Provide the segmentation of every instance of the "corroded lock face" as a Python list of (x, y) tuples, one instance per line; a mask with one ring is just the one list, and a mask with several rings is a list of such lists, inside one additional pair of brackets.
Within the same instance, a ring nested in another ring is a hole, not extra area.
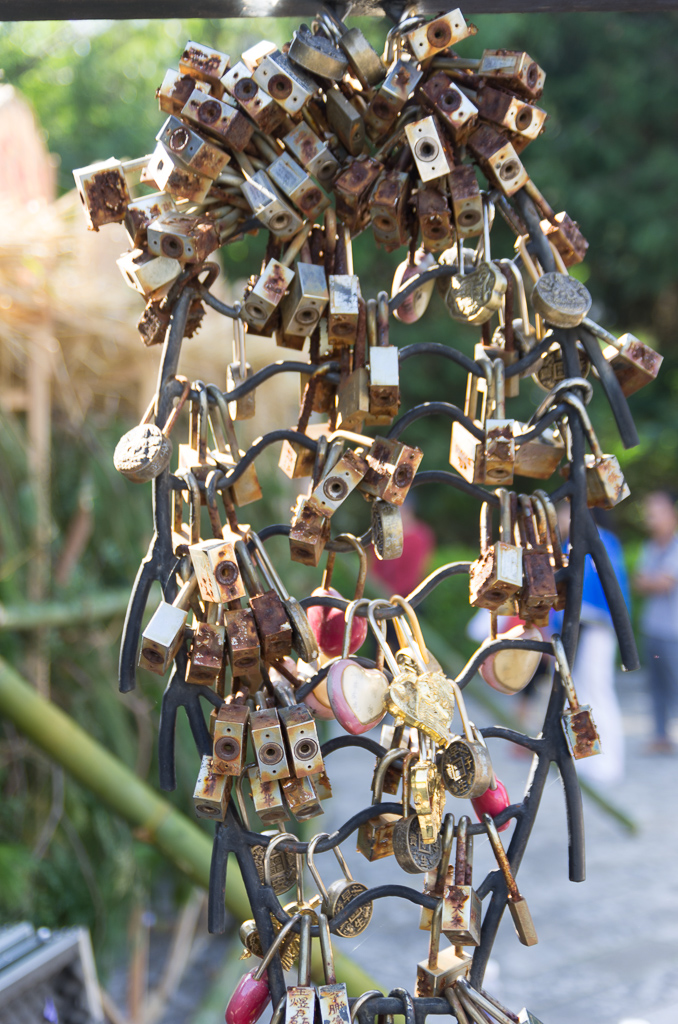
[(453, 276), (446, 294), (446, 303), (451, 317), (459, 321), (474, 324), (482, 324), (489, 320), (501, 306), (507, 288), (506, 279), (499, 269), (493, 264), (484, 262), (468, 274)]
[[(542, 357), (537, 369), (532, 375), (532, 379), (546, 391), (550, 391), (565, 379), (567, 375), (565, 371), (561, 346), (555, 341)], [(587, 378), (591, 367), (589, 359), (579, 342), (576, 347), (579, 360), (578, 377)]]
[(400, 866), (405, 872), (412, 874), (425, 873), (435, 870), (442, 856), (442, 840), (440, 835), (431, 843), (424, 843), (419, 820), (415, 814), (395, 822), (393, 833), (393, 851)]
[(534, 309), (546, 322), (560, 328), (570, 328), (578, 326), (587, 315), (590, 309), (592, 301), (591, 295), (583, 284), (574, 278), (562, 273), (552, 272), (545, 274), (536, 281), (531, 294), (531, 302)]
[[(288, 891), (297, 883), (296, 855), (283, 850), (277, 845), (273, 850), (269, 859), (270, 863), (271, 884), (276, 895), (280, 895)], [(264, 866), (266, 847), (257, 845), (250, 848), (252, 853), (254, 863), (262, 883), (265, 883)], [(271, 839), (280, 834), (275, 830), (261, 832), (261, 835)]]
[(133, 482), (144, 483), (157, 477), (169, 466), (173, 448), (171, 439), (167, 436), (154, 424), (140, 424), (122, 436), (115, 449), (113, 459), (116, 470)]
[(299, 821), (304, 821), (322, 814), (323, 812), (312, 778), (308, 776), (303, 776), (298, 778), (290, 777), (281, 782), (281, 787), (290, 811), (295, 819)]
[(487, 750), (482, 744), (461, 736), (453, 738), (441, 754), (440, 771), (444, 786), (449, 793), (458, 798), (474, 798), (483, 794), (489, 786), (492, 775), (492, 768)]

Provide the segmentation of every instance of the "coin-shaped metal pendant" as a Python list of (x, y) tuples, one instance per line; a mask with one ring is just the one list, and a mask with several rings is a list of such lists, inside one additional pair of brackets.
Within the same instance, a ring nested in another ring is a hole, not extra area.
[(172, 453), (172, 441), (154, 424), (140, 424), (122, 436), (115, 449), (113, 459), (116, 470), (132, 481), (142, 483), (156, 478), (169, 464)]
[(433, 843), (424, 844), (419, 821), (416, 814), (397, 822), (394, 827), (393, 836), (393, 850), (400, 867), (405, 871), (412, 874), (423, 873), (434, 870), (437, 866), (442, 856), (442, 840), (439, 834)]
[[(276, 895), (287, 892), (297, 882), (296, 856), (277, 847), (271, 852), (270, 865), (272, 887)], [(263, 884), (265, 879), (264, 872), (264, 865), (266, 846), (251, 846), (253, 860), (259, 876)]]
[[(353, 938), (365, 931), (371, 920), (373, 912), (373, 903), (371, 902), (356, 909), (343, 924), (336, 928), (336, 934), (342, 937)], [(362, 883), (353, 880), (341, 883), (338, 895), (334, 895), (332, 886), (328, 889), (331, 905), (327, 908), (332, 912), (327, 916), (335, 917), (354, 898), (367, 891), (368, 887)]]
[[(546, 352), (538, 365), (538, 369), (532, 374), (532, 379), (546, 391), (550, 391), (566, 377), (561, 348), (556, 341)], [(584, 350), (578, 343), (576, 347), (579, 360), (579, 376), (585, 378), (589, 375), (591, 365), (590, 361)]]
[(568, 275), (556, 272), (548, 272), (536, 281), (531, 294), (531, 302), (534, 309), (545, 321), (554, 326), (564, 328), (571, 328), (579, 325), (589, 312), (592, 302), (591, 294), (582, 283)]
[(487, 750), (481, 744), (470, 741), (463, 737), (456, 736), (441, 753), (440, 772), (445, 789), (454, 797), (473, 799), (481, 795), (488, 789), (491, 779), (491, 767)]

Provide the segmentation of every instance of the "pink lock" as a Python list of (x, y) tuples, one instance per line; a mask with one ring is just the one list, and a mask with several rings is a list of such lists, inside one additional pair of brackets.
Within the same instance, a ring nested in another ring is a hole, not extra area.
[[(414, 255), (414, 263), (410, 262), (409, 258), (399, 265), (394, 274), (391, 294), (393, 298), (410, 281), (437, 264), (434, 255), (419, 248)], [(394, 312), (394, 317), (404, 323), (413, 323), (419, 320), (427, 309), (435, 282), (431, 280), (422, 285), (411, 293)]]
[[(524, 689), (534, 676), (542, 656), (541, 652), (517, 649), (503, 649), (487, 657), (479, 667), (479, 672), (483, 679), (494, 689), (505, 694), (515, 694)], [(496, 640), (531, 640), (540, 641), (544, 638), (537, 627), (520, 623), (507, 631), (497, 636)]]
[[(341, 654), (344, 640), (344, 614), (341, 609), (324, 607), (319, 605), (311, 605), (307, 611), (308, 619), (321, 652), (328, 657), (336, 657)], [(363, 597), (367, 566), (367, 561), (365, 552), (357, 537), (348, 533), (337, 535), (336, 541), (346, 541), (356, 550), (360, 559), (360, 567), (354, 597), (354, 601)], [(330, 585), (336, 555), (335, 551), (330, 550), (321, 586), (313, 590), (312, 596), (321, 596), (337, 598), (343, 600), (342, 595)], [(365, 618), (353, 619), (349, 654), (355, 653), (364, 643), (367, 633), (367, 623)]]
[[(496, 789), (488, 788), (484, 794), (471, 800), (475, 815), (478, 821), (483, 822), (483, 814), (489, 814), (493, 819), (510, 805), (510, 799), (507, 790), (503, 783), (495, 776)], [(499, 832), (505, 831), (510, 826), (510, 821), (496, 827)]]
[(370, 604), (365, 598), (350, 603), (347, 609), (342, 657), (331, 666), (327, 676), (327, 695), (336, 719), (349, 734), (358, 735), (368, 731), (381, 722), (386, 713), (385, 699), (389, 684), (384, 674), (377, 669), (365, 669), (349, 657), (349, 639), (352, 635), (356, 607)]
[(301, 918), (301, 914), (295, 914), (283, 927), (267, 951), (260, 965), (243, 976), (238, 983), (225, 1011), (225, 1024), (256, 1024), (271, 999), (266, 971), (272, 959), (295, 924)]

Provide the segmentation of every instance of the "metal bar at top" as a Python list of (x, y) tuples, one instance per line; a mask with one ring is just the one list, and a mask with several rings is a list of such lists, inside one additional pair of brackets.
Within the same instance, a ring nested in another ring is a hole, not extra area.
[[(311, 17), (316, 14), (319, 6), (317, 0), (194, 0), (190, 4), (183, 0), (0, 0), (0, 21), (25, 21), (87, 19), (160, 19), (193, 17), (222, 18), (263, 17)], [(462, 4), (465, 15), (484, 13), (506, 13), (613, 12), (656, 12), (678, 10), (678, 0), (467, 0)], [(405, 6), (413, 7), (402, 0), (357, 0), (354, 4), (327, 3), (342, 15), (350, 8), (351, 15), (399, 17)], [(419, 0), (414, 6), (417, 12), (428, 15), (444, 13), (453, 3), (441, 4), (440, 0)]]

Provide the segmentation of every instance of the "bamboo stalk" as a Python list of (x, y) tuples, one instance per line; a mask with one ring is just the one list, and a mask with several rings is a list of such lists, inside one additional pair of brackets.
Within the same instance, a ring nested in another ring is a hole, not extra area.
[[(59, 707), (39, 695), (4, 659), (0, 659), (0, 714), (8, 718), (30, 740), (132, 827), (137, 838), (152, 845), (193, 881), (204, 888), (208, 888), (212, 847), (210, 836), (183, 815), (87, 733)], [(227, 909), (237, 920), (250, 918), (250, 910), (243, 882), (234, 859), (230, 858), (225, 900)], [(356, 996), (369, 989), (378, 987), (378, 983), (349, 958), (337, 951), (335, 955), (336, 972), (346, 983), (350, 994)], [(323, 977), (318, 963), (313, 976)]]
[(76, 601), (64, 602), (29, 602), (18, 605), (0, 605), (0, 630), (25, 631), (34, 631), (37, 625), (46, 628), (57, 628), (122, 614), (125, 612), (129, 599), (129, 589), (116, 589), (90, 595)]

